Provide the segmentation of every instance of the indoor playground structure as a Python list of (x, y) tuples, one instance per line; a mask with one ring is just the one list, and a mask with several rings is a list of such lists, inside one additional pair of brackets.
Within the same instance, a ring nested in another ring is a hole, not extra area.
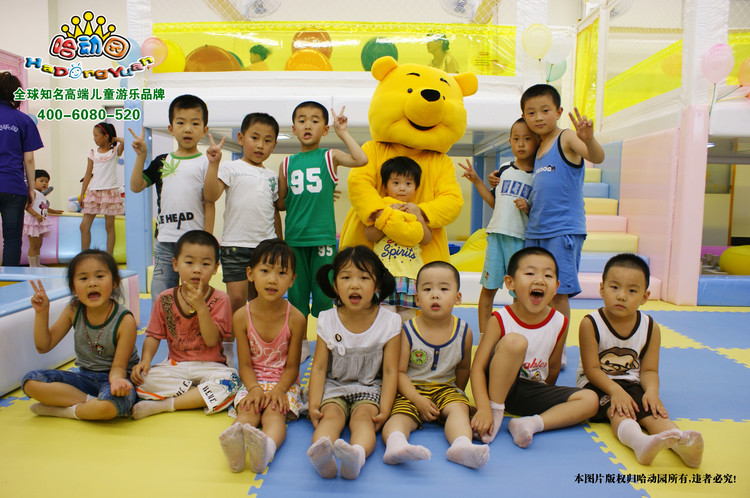
[[(174, 148), (167, 131), (169, 102), (185, 92), (200, 96), (208, 104), (210, 131), (217, 142), (225, 137), (224, 160), (241, 157), (236, 141), (239, 124), (247, 112), (267, 112), (278, 119), (282, 131), (270, 168), (300, 147), (290, 132), (292, 110), (302, 100), (314, 100), (337, 110), (345, 106), (349, 131), (359, 144), (371, 139), (368, 109), (378, 82), (370, 71), (378, 57), (476, 75), (479, 89), (462, 100), (467, 113), (466, 132), (447, 153), (454, 163), (468, 157), (482, 178), (512, 158), (508, 131), (519, 115), (522, 90), (543, 81), (561, 90), (564, 111), (559, 127), (571, 127), (566, 113), (574, 107), (595, 120), (595, 135), (607, 154), (602, 165), (586, 165), (584, 190), (587, 232), (579, 275), (583, 292), (572, 301), (566, 365), (556, 383), (575, 386), (578, 358), (578, 327), (584, 316), (601, 306), (599, 287), (604, 263), (617, 252), (636, 252), (651, 265), (650, 300), (641, 308), (661, 326), (660, 397), (681, 429), (700, 430), (707, 444), (700, 469), (686, 469), (674, 452), (662, 451), (651, 466), (641, 466), (605, 423), (587, 423), (538, 435), (527, 450), (514, 446), (505, 419), (485, 467), (474, 471), (446, 462), (443, 428), (435, 423), (413, 433), (410, 441), (431, 448), (432, 459), (393, 467), (384, 464), (381, 437), (357, 481), (321, 479), (304, 455), (314, 430), (307, 419), (289, 423), (286, 441), (264, 474), (228, 472), (217, 437), (231, 422), (224, 414), (207, 417), (197, 410), (95, 424), (32, 415), (27, 407), (32, 403), (19, 389), (0, 398), (1, 494), (5, 496), (90, 495), (132, 496), (135, 488), (145, 495), (300, 496), (415, 494), (454, 496), (461, 494), (637, 497), (750, 496), (750, 476), (743, 451), (750, 439), (750, 272), (750, 3), (745, 0), (613, 0), (566, 2), (581, 18), (575, 24), (557, 25), (557, 0), (326, 0), (127, 0), (128, 63), (152, 56), (154, 67), (122, 83), (146, 96), (163, 88), (164, 100), (126, 100), (124, 108), (141, 110), (138, 120), (123, 122), (125, 130), (145, 128), (150, 158)], [(49, 278), (55, 305), (62, 306), (70, 294), (58, 268), (4, 273), (0, 283), (0, 380), (16, 378), (33, 361), (61, 364), (72, 358), (72, 346), (59, 358), (38, 358), (28, 337), (30, 278)], [(447, 229), (452, 263), (460, 270), (463, 301), (454, 314), (468, 322), (479, 342), (476, 304), (486, 245), (484, 229), (492, 213), (468, 181), (461, 179), (465, 212)], [(126, 217), (118, 224), (116, 259), (127, 264), (129, 306), (150, 306), (148, 282), (153, 253), (153, 198), (125, 189)], [(42, 263), (66, 263), (75, 249), (65, 237), (79, 234), (76, 217), (59, 217), (52, 239), (42, 247)], [(337, 227), (348, 210), (346, 172), (340, 173)], [(131, 134), (125, 133), (125, 178), (129, 178), (135, 161)], [(5, 359), (23, 341), (25, 349), (15, 364)], [(306, 385), (312, 361), (301, 364), (302, 386)], [(494, 304), (511, 303), (511, 296), (501, 289)], [(341, 146), (332, 132), (320, 145)], [(307, 338), (315, 342), (315, 319), (310, 319)], [(16, 388), (18, 380), (0, 384), (3, 392)], [(167, 358), (164, 343), (153, 362)], [(44, 480), (28, 469), (44, 469)], [(221, 220), (223, 205), (217, 204), (217, 220)]]

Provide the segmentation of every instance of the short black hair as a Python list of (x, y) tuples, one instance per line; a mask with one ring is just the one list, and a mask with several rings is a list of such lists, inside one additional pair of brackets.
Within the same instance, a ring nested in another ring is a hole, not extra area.
[(83, 261), (90, 258), (99, 259), (111, 274), (113, 287), (112, 294), (114, 300), (119, 301), (122, 296), (120, 288), (121, 279), (118, 266), (112, 255), (105, 251), (97, 249), (86, 249), (75, 256), (70, 262), (68, 266), (66, 275), (69, 288), (73, 296), (70, 304), (77, 305), (79, 301), (75, 293), (75, 278), (77, 266)]
[(51, 178), (49, 174), (46, 170), (42, 169), (36, 169), (35, 172), (35, 179), (41, 178), (45, 178), (49, 179)]
[[(511, 126), (509, 134), (512, 135), (514, 127), (519, 124), (523, 124), (528, 128), (529, 128), (527, 123), (526, 122), (523, 117), (519, 117)], [(532, 131), (532, 134), (538, 136), (537, 134)]]
[(524, 112), (525, 104), (529, 99), (546, 95), (551, 97), (556, 108), (559, 109), (561, 105), (561, 98), (559, 93), (555, 87), (547, 84), (537, 84), (526, 89), (522, 95), (520, 103), (522, 113)]
[(386, 186), (391, 175), (400, 175), (414, 180), (416, 187), (419, 187), (421, 179), (422, 170), (418, 163), (412, 159), (406, 156), (397, 156), (387, 160), (382, 164), (380, 173), (383, 186)]
[(22, 86), (18, 77), (7, 71), (0, 72), (0, 101), (5, 101), (15, 109), (20, 107), (21, 102), (15, 100), (15, 92)]
[(513, 278), (515, 277), (515, 273), (517, 272), (520, 265), (520, 261), (527, 256), (536, 255), (547, 256), (552, 259), (555, 269), (555, 274), (556, 278), (559, 278), (559, 269), (554, 255), (546, 249), (536, 246), (530, 246), (519, 250), (511, 256), (507, 266), (507, 274)]
[(424, 271), (433, 268), (445, 268), (451, 270), (455, 279), (457, 285), (457, 289), (460, 289), (460, 274), (458, 270), (451, 264), (447, 262), (439, 260), (437, 260), (426, 264), (419, 270), (416, 279), (416, 284), (418, 288), (421, 273)]
[[(371, 275), (374, 280), (377, 291), (372, 298), (372, 305), (378, 305), (395, 291), (395, 279), (378, 257), (371, 249), (362, 245), (342, 249), (334, 258), (333, 263), (322, 265), (316, 275), (316, 280), (320, 288), (327, 296), (332, 298), (337, 306), (341, 306), (342, 302), (336, 292), (332, 283), (343, 267), (350, 263), (354, 264), (356, 268)], [(328, 275), (333, 271), (332, 280)]]
[(219, 255), (220, 247), (216, 238), (209, 232), (202, 230), (192, 230), (183, 234), (176, 243), (174, 251), (174, 258), (177, 259), (181, 253), (183, 245), (187, 243), (212, 247), (214, 249), (215, 263), (219, 263)]
[(189, 109), (200, 108), (202, 113), (203, 123), (204, 127), (208, 125), (208, 109), (206, 103), (200, 98), (194, 95), (189, 94), (185, 94), (177, 97), (170, 103), (168, 116), (170, 125), (171, 125), (174, 118), (175, 111), (179, 109)]
[(645, 279), (646, 289), (648, 288), (650, 280), (650, 270), (648, 264), (639, 256), (633, 253), (621, 253), (609, 259), (605, 265), (602, 275), (602, 282), (606, 282), (607, 275), (610, 270), (615, 267), (622, 267), (641, 271)]
[(250, 261), (250, 267), (252, 268), (259, 264), (265, 263), (271, 265), (280, 264), (281, 267), (289, 269), (292, 273), (296, 273), (296, 260), (295, 253), (285, 241), (279, 238), (262, 240), (253, 251)]
[(257, 112), (248, 114), (244, 117), (241, 125), (240, 132), (244, 134), (251, 125), (260, 124), (270, 126), (274, 130), (275, 138), (278, 138), (279, 130), (279, 125), (275, 118), (266, 113)]
[(315, 101), (306, 101), (301, 103), (296, 106), (293, 112), (292, 118), (292, 122), (294, 123), (298, 110), (304, 108), (309, 107), (320, 110), (324, 121), (324, 124), (328, 125), (329, 117), (328, 111), (325, 106)]

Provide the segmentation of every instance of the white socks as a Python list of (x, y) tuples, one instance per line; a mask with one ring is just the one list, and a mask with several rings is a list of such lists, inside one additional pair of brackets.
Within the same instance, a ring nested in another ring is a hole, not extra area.
[(619, 424), (617, 432), (617, 436), (620, 441), (628, 447), (632, 448), (639, 463), (643, 465), (650, 465), (658, 453), (664, 449), (671, 448), (675, 446), (680, 439), (681, 432), (677, 429), (665, 431), (652, 435), (648, 435), (643, 432), (638, 422), (632, 419), (625, 419)]
[(704, 445), (703, 439), (701, 433), (694, 431), (682, 431), (678, 442), (672, 449), (678, 454), (686, 465), (691, 468), (698, 468), (701, 462)]
[(490, 400), (490, 406), (492, 411), (493, 423), (493, 428), (491, 433), (482, 436), (481, 439), (483, 443), (488, 444), (492, 442), (495, 438), (501, 427), (504, 415), (504, 411), (505, 405), (496, 403)]
[(163, 400), (142, 400), (133, 405), (132, 412), (133, 418), (137, 420), (156, 414), (166, 412), (171, 412), (175, 411), (174, 406), (174, 397), (170, 397)]
[(468, 437), (464, 436), (460, 436), (455, 438), (449, 449), (446, 452), (447, 459), (455, 463), (474, 469), (482, 467), (489, 459), (489, 446), (486, 444), (478, 445), (474, 445)]
[(351, 445), (342, 439), (337, 439), (332, 447), (335, 455), (340, 461), (341, 469), (340, 469), (342, 478), (347, 479), (356, 479), (365, 463), (366, 457), (365, 451), (363, 447), (357, 444)]
[(40, 256), (33, 256), (35, 257), (28, 256), (29, 267), (41, 267), (40, 260)]
[(538, 415), (534, 415), (518, 418), (514, 418), (509, 421), (509, 430), (516, 445), (522, 448), (526, 448), (531, 444), (534, 434), (543, 430), (544, 426), (542, 418)]
[(386, 444), (386, 448), (383, 460), (386, 464), (395, 465), (410, 461), (425, 460), (429, 460), (431, 456), (430, 450), (423, 446), (419, 445), (413, 445), (409, 444), (405, 434), (399, 431), (394, 431), (388, 437)]
[(311, 445), (307, 451), (307, 455), (317, 472), (325, 479), (335, 478), (338, 472), (338, 468), (335, 461), (333, 451), (333, 445), (328, 437), (326, 436), (319, 439)]
[(30, 406), (30, 411), (38, 415), (58, 417), (62, 418), (79, 419), (75, 412), (76, 407), (78, 404), (67, 407), (60, 407), (48, 405), (41, 403), (35, 403)]
[(242, 425), (242, 430), (244, 437), (244, 445), (248, 451), (251, 470), (257, 474), (262, 474), (275, 454), (277, 448), (275, 442), (259, 429), (247, 423)]
[(220, 444), (224, 453), (229, 467), (232, 472), (239, 472), (243, 470), (245, 465), (246, 448), (241, 424), (235, 423), (223, 431), (219, 437)]

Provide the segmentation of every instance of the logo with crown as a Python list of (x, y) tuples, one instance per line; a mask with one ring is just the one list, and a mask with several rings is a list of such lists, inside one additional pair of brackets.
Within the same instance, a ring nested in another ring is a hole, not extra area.
[(87, 10), (82, 17), (74, 16), (70, 19), (72, 26), (62, 25), (61, 30), (62, 34), (54, 37), (51, 42), (49, 53), (54, 56), (67, 60), (71, 60), (77, 57), (97, 57), (104, 56), (114, 60), (124, 59), (130, 50), (130, 42), (124, 37), (115, 34), (116, 28), (115, 24), (109, 24), (105, 29), (106, 20), (104, 16), (95, 16), (93, 12)]

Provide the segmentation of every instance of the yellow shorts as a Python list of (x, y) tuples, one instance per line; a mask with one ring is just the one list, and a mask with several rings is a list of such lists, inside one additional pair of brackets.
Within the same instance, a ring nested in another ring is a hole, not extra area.
[[(449, 384), (439, 384), (419, 385), (415, 384), (414, 386), (420, 395), (424, 396), (434, 402), (437, 407), (441, 412), (448, 405), (452, 403), (462, 403), (470, 407), (469, 400), (461, 389)], [(391, 417), (395, 414), (401, 414), (409, 416), (417, 422), (418, 428), (422, 428), (422, 419), (416, 406), (409, 400), (399, 393), (396, 396), (391, 413)]]

